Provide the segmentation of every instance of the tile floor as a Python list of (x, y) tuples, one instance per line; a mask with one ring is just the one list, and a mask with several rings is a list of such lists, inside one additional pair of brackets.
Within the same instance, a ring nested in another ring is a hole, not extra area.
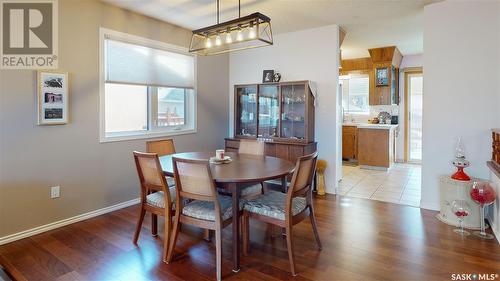
[(343, 180), (339, 183), (338, 195), (362, 198), (413, 206), (419, 207), (420, 203), (421, 179), (421, 165), (396, 163), (389, 171), (378, 171), (361, 169), (357, 166), (343, 165)]

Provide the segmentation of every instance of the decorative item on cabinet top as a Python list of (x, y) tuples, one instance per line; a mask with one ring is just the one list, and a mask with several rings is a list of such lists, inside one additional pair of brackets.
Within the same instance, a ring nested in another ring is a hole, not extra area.
[(234, 126), (235, 130), (234, 135), (235, 138), (263, 139), (267, 141), (271, 141), (285, 143), (309, 143), (314, 142), (314, 107), (315, 97), (313, 93), (314, 85), (308, 81), (295, 81), (291, 82), (269, 83), (257, 84), (235, 85), (235, 99), (234, 110), (235, 122)]
[(281, 78), (281, 74), (277, 72), (275, 72), (274, 75), (274, 82), (280, 82)]
[(274, 70), (263, 70), (263, 78), (262, 83), (269, 83), (274, 82), (274, 74), (275, 74)]

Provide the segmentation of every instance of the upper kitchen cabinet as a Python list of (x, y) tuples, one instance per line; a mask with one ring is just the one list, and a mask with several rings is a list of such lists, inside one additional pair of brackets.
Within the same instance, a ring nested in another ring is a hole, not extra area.
[(370, 56), (373, 64), (373, 68), (370, 90), (369, 105), (384, 105), (399, 104), (399, 93), (398, 89), (399, 75), (399, 67), (401, 63), (402, 56), (396, 46), (380, 48), (369, 49)]

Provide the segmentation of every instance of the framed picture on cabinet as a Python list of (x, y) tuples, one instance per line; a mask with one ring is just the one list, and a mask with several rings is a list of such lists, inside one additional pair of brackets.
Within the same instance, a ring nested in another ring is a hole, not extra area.
[(383, 67), (381, 68), (376, 68), (376, 76), (375, 83), (376, 81), (376, 86), (388, 86), (389, 84), (389, 67)]
[(263, 83), (269, 83), (274, 82), (274, 70), (263, 70)]
[(37, 71), (37, 99), (38, 125), (60, 125), (68, 123), (68, 74), (63, 72), (41, 71)]

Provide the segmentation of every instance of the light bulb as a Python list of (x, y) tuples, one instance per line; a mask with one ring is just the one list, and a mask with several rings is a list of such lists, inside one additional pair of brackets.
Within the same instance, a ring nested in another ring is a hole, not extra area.
[(212, 43), (209, 37), (208, 36), (205, 43), (205, 47), (207, 48), (211, 48), (212, 47)]
[(232, 38), (230, 33), (229, 31), (226, 35), (226, 37), (225, 41), (227, 44), (231, 44), (232, 42)]
[(215, 44), (216, 46), (220, 46), (222, 43), (220, 36), (221, 35), (217, 35), (215, 40)]
[(243, 34), (240, 28), (237, 33), (237, 38), (236, 36), (237, 41), (242, 41), (243, 39)]
[(254, 39), (256, 36), (255, 27), (253, 26), (251, 26), (249, 30), (249, 38)]

